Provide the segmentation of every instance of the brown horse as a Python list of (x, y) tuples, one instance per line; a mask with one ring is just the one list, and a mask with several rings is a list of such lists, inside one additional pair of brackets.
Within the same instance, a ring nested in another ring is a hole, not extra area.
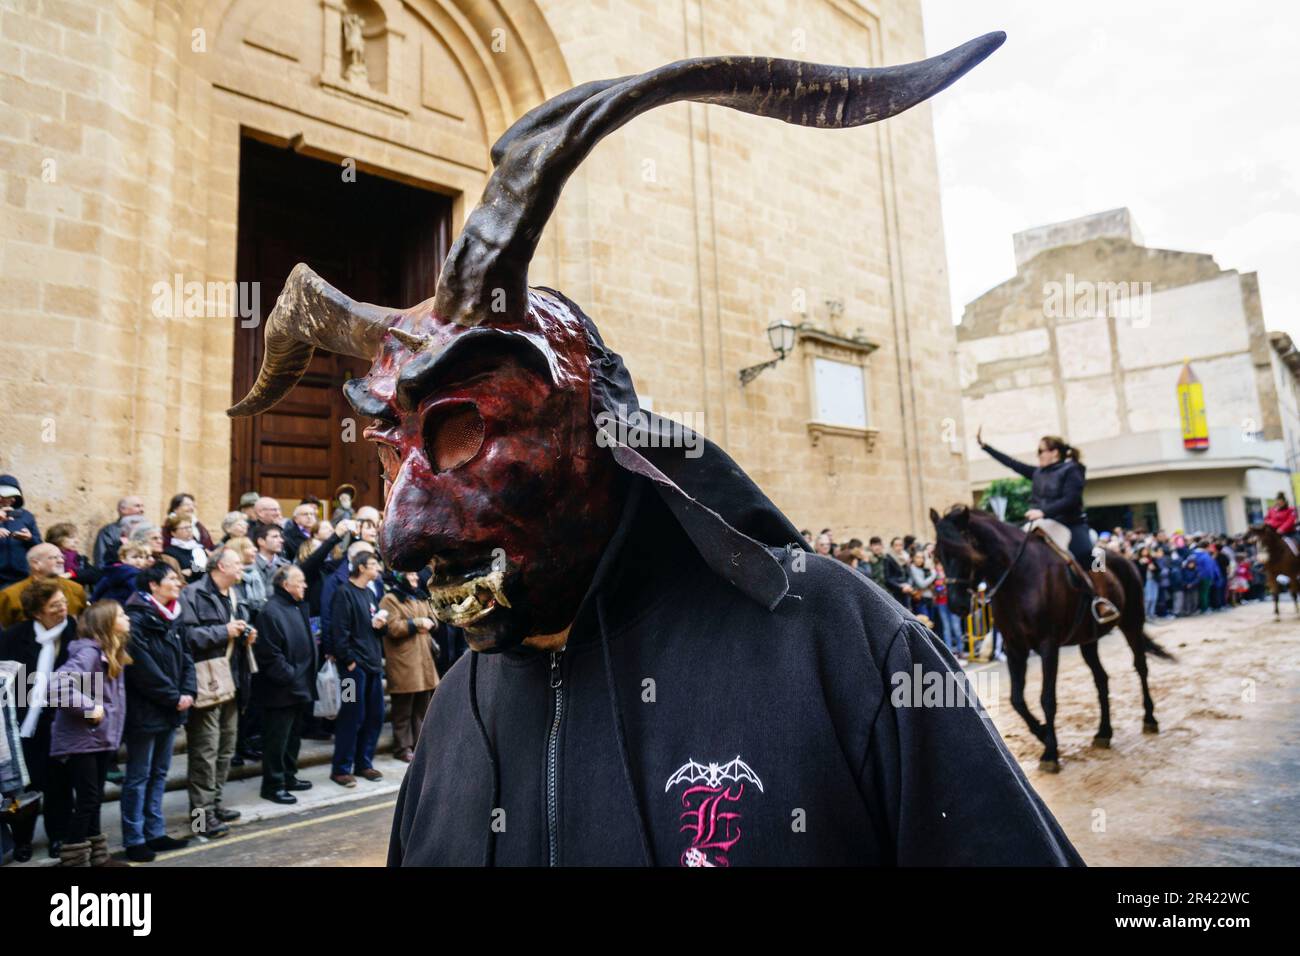
[[(942, 517), (931, 508), (930, 516), (937, 533), (936, 551), (947, 573), (950, 607), (963, 618), (969, 611), (974, 583), (982, 581), (988, 586), (984, 599), (992, 602), (993, 619), (1003, 636), (1011, 682), (1011, 704), (1045, 748), (1039, 770), (1058, 773), (1060, 766), (1055, 730), (1056, 680), (1060, 647), (1077, 644), (1093, 675), (1100, 699), (1100, 724), (1092, 745), (1109, 748), (1112, 732), (1109, 717), (1108, 678), (1099, 658), (1097, 640), (1117, 625), (1127, 639), (1141, 683), (1144, 708), (1143, 731), (1149, 733), (1159, 732), (1147, 678), (1146, 654), (1173, 659), (1146, 634), (1142, 580), (1134, 564), (1120, 555), (1104, 553), (1104, 566), (1090, 571), (1097, 595), (1108, 599), (1121, 613), (1109, 623), (1097, 623), (1091, 611), (1093, 594), (1084, 585), (1077, 563), (1062, 556), (1038, 534), (1030, 534), (987, 513), (956, 505)], [(1042, 723), (1031, 713), (1023, 695), (1029, 651), (1037, 651), (1042, 661)]]
[(1288, 587), (1298, 614), (1300, 614), (1300, 555), (1296, 554), (1272, 526), (1261, 524), (1251, 527), (1247, 535), (1248, 540), (1253, 539), (1266, 553), (1265, 568), (1268, 586), (1273, 598), (1275, 617), (1280, 617), (1279, 603), (1280, 589), (1278, 578), (1280, 574), (1288, 578)]

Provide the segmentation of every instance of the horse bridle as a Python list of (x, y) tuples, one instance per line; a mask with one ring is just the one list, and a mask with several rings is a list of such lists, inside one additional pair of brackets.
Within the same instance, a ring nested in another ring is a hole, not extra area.
[[(1025, 551), (1030, 537), (1030, 533), (1026, 533), (1019, 546), (1014, 557), (991, 588), (984, 592), (981, 600), (985, 603), (990, 602), (1001, 587), (1006, 581), (1017, 564)], [(946, 581), (950, 584), (958, 584), (964, 586), (974, 594), (973, 583), (972, 579), (966, 578), (947, 578)]]

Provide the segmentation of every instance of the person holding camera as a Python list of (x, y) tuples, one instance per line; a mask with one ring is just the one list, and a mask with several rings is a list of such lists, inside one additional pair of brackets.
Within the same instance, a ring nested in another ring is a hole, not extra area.
[(35, 518), (25, 507), (22, 491), (17, 479), (10, 475), (0, 475), (0, 588), (22, 580), (28, 576), (27, 551), (43, 542)]
[(238, 736), (239, 700), (248, 700), (253, 666), (250, 662), (257, 631), (248, 622), (248, 612), (237, 587), (243, 572), (240, 558), (231, 548), (220, 549), (211, 571), (199, 581), (185, 587), (181, 595), (181, 628), (196, 665), (198, 696), (188, 718), (188, 783), (191, 817), (199, 832), (213, 839), (229, 833), (228, 823), (240, 817), (240, 812), (223, 807), (222, 798)]

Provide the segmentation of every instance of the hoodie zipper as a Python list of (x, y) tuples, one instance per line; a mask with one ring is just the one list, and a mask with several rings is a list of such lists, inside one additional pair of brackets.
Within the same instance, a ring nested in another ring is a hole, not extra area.
[(550, 686), (553, 697), (553, 717), (548, 736), (546, 776), (548, 842), (548, 864), (553, 867), (558, 865), (558, 824), (557, 789), (558, 737), (563, 714), (564, 694), (561, 667), (564, 649), (550, 653)]

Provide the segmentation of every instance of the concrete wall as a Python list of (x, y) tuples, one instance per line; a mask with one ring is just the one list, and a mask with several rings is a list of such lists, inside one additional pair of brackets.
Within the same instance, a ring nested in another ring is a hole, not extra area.
[[(221, 314), (172, 319), (151, 313), (152, 286), (179, 273), (189, 282), (234, 279), (240, 130), (333, 162), (354, 159), (363, 174), (387, 175), (453, 196), (457, 225), (478, 197), (488, 171), (487, 146), (524, 111), (578, 82), (643, 70), (685, 56), (744, 52), (857, 64), (898, 63), (925, 56), (918, 0), (756, 0), (742, 16), (705, 2), (514, 0), (370, 0), (386, 19), (383, 87), (362, 94), (339, 82), (341, 0), (11, 0), (0, 13), (0, 309), (10, 359), (0, 373), (0, 465), (21, 475), (39, 520), (74, 519), (88, 529), (111, 516), (112, 502), (127, 490), (143, 494), (154, 517), (175, 490), (192, 491), (209, 526), (225, 511), (230, 454), (229, 405), (234, 323)], [(932, 123), (927, 105), (881, 125), (841, 132), (803, 130), (711, 107), (680, 104), (649, 113), (603, 142), (569, 184), (533, 263), (532, 282), (560, 287), (588, 310), (659, 409), (703, 413), (706, 432), (730, 451), (796, 522), (850, 534), (903, 532), (923, 525), (925, 508), (967, 498), (963, 421), (948, 297)], [(812, 397), (802, 361), (787, 361), (741, 391), (736, 371), (771, 357), (763, 329), (775, 319), (809, 320), (843, 336), (862, 335), (880, 346), (867, 360), (873, 434), (810, 434)]]

